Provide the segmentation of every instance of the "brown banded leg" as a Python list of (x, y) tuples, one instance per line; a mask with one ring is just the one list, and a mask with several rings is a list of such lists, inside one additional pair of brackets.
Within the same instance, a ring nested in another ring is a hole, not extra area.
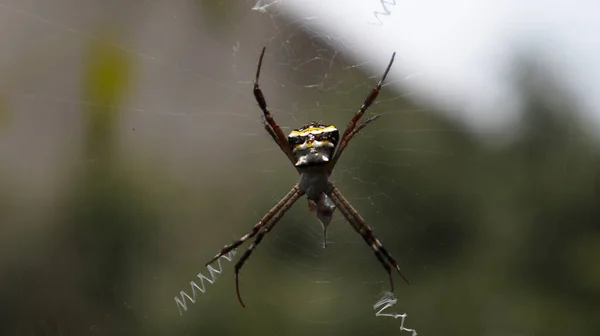
[(330, 196), (338, 208), (347, 220), (362, 237), (369, 246), (374, 252), (390, 276), (390, 280), (393, 292), (393, 283), (391, 277), (391, 272), (388, 263), (395, 267), (402, 278), (409, 284), (408, 280), (404, 275), (395, 259), (391, 255), (379, 240), (375, 236), (372, 229), (367, 224), (357, 211), (333, 184), (330, 184), (331, 187)]
[(263, 47), (259, 60), (253, 89), (254, 97), (263, 113), (264, 119), (264, 126), (266, 130), (271, 136), (276, 143), (292, 163), (295, 164), (296, 160), (288, 143), (287, 138), (281, 129), (275, 121), (267, 107), (266, 99), (258, 83), (263, 59), (266, 47)]
[[(342, 214), (347, 220), (355, 230), (358, 234), (359, 233), (368, 246), (372, 249), (377, 259), (382, 264), (388, 275), (392, 293), (394, 290), (394, 285), (392, 276), (391, 267), (385, 260), (381, 252), (374, 241), (367, 235), (363, 234), (361, 231), (361, 227), (352, 216), (346, 209), (338, 206), (338, 208)], [(341, 203), (341, 201), (332, 195), (331, 198), (336, 202)]]
[(372, 89), (363, 102), (360, 108), (353, 117), (349, 123), (342, 136), (340, 142), (340, 144), (329, 164), (331, 171), (350, 140), (358, 131), (377, 118), (379, 116), (375, 116), (360, 124), (356, 132), (352, 134), (356, 127), (356, 124), (365, 112), (372, 104), (376, 99), (389, 72), (393, 63), (395, 56), (395, 51), (382, 77), (376, 86)]
[[(351, 139), (363, 129), (367, 125), (380, 117), (380, 115), (375, 115), (362, 122), (353, 130), (346, 136), (346, 138), (341, 141), (339, 146), (338, 147), (338, 151), (340, 155), (347, 146)], [(337, 158), (334, 158), (334, 160), (337, 160)], [(335, 161), (332, 163), (335, 164)], [(333, 165), (331, 169), (333, 169)]]
[(237, 262), (235, 265), (235, 271), (236, 291), (238, 299), (243, 308), (245, 306), (240, 294), (239, 285), (239, 272), (242, 267), (253, 251), (262, 240), (265, 234), (272, 230), (279, 220), (282, 218), (286, 211), (290, 209), (291, 207), (304, 193), (300, 192), (296, 185), (296, 191), (286, 202), (275, 214), (270, 221), (267, 222), (262, 228), (252, 243)]
[(250, 232), (243, 236), (238, 240), (222, 248), (222, 250), (212, 259), (206, 263), (206, 267), (207, 266), (229, 252), (245, 242), (246, 240), (255, 236), (259, 232), (260, 228), (267, 224), (280, 210), (286, 206), (289, 200), (295, 197), (297, 199), (299, 191), (298, 185), (295, 185), (280, 201), (263, 216), (259, 222), (254, 225)]

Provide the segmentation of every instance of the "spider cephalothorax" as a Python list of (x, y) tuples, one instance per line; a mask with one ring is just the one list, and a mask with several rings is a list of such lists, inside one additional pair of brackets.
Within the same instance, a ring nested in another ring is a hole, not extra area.
[(339, 133), (336, 127), (332, 125), (327, 125), (316, 122), (312, 122), (298, 129), (293, 130), (288, 136), (288, 141), (293, 154), (297, 161), (295, 164), (296, 167), (305, 167), (326, 165), (330, 160), (338, 143), (339, 137)]
[(316, 215), (324, 226), (324, 242), (326, 242), (326, 229), (332, 218), (334, 211), (338, 209), (355, 230), (374, 252), (377, 258), (387, 271), (393, 292), (393, 285), (391, 269), (392, 265), (407, 283), (408, 283), (395, 260), (374, 235), (372, 230), (356, 210), (329, 179), (338, 159), (352, 138), (369, 123), (377, 119), (377, 114), (356, 125), (361, 117), (377, 97), (394, 60), (394, 53), (379, 83), (373, 88), (351, 120), (340, 139), (336, 126), (313, 122), (291, 132), (287, 138), (274, 120), (267, 107), (266, 101), (258, 83), (265, 48), (263, 48), (257, 68), (253, 91), (256, 100), (263, 113), (265, 129), (295, 167), (300, 175), (300, 181), (257, 223), (253, 227), (250, 232), (231, 244), (225, 246), (207, 265), (239, 246), (247, 240), (256, 236), (253, 242), (235, 265), (236, 291), (240, 304), (244, 306), (240, 293), (238, 277), (239, 271), (254, 249), (282, 217), (287, 210), (303, 195), (307, 196), (311, 210), (315, 210)]

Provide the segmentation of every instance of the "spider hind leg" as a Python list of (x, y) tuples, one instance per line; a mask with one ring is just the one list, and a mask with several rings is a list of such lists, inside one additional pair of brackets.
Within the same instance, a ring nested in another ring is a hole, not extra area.
[(359, 233), (363, 239), (372, 250), (378, 260), (385, 269), (388, 274), (392, 292), (394, 288), (393, 279), (390, 273), (393, 266), (408, 285), (410, 283), (403, 273), (395, 259), (391, 255), (383, 245), (379, 239), (375, 237), (372, 229), (368, 226), (364, 220), (356, 210), (334, 185), (330, 185), (331, 192), (328, 194), (339, 209), (342, 214), (358, 234)]

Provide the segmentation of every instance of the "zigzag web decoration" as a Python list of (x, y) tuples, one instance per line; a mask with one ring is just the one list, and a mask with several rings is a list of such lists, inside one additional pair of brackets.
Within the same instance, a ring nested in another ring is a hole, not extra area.
[(177, 306), (178, 310), (181, 315), (188, 310), (186, 298), (192, 303), (196, 303), (197, 291), (203, 294), (206, 292), (206, 288), (204, 282), (205, 279), (209, 284), (213, 284), (216, 280), (216, 275), (221, 274), (223, 270), (221, 262), (223, 258), (230, 262), (236, 253), (235, 249), (227, 254), (218, 259), (217, 264), (218, 268), (214, 268), (212, 265), (206, 266), (209, 273), (209, 277), (207, 277), (200, 272), (197, 276), (200, 280), (200, 285), (196, 284), (194, 281), (190, 281), (190, 285), (192, 290), (192, 296), (188, 295), (184, 290), (180, 291), (180, 297), (176, 296), (175, 295), (174, 300)]
[(397, 300), (391, 292), (386, 292), (380, 300), (372, 307), (376, 310), (380, 307), (383, 307), (378, 311), (374, 314), (378, 317), (380, 316), (393, 317), (394, 319), (401, 318), (401, 322), (400, 331), (412, 332), (412, 336), (417, 336), (416, 330), (407, 328), (404, 327), (404, 323), (407, 316), (407, 313), (402, 314), (390, 313), (392, 314), (387, 313), (383, 313), (384, 310), (396, 304)]

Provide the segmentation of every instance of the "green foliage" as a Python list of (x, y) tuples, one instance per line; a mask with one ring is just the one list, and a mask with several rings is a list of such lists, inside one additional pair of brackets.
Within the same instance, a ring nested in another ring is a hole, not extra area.
[(85, 63), (84, 100), (90, 101), (86, 156), (96, 163), (88, 165), (72, 197), (72, 213), (68, 215), (69, 220), (65, 225), (69, 242), (80, 259), (82, 272), (83, 296), (92, 304), (90, 308), (99, 312), (120, 312), (114, 321), (99, 328), (101, 332), (114, 333), (124, 330), (135, 331), (135, 315), (123, 307), (124, 298), (130, 297), (134, 287), (135, 272), (142, 270), (133, 266), (156, 261), (155, 245), (150, 238), (156, 235), (157, 220), (153, 201), (148, 195), (148, 187), (142, 184), (121, 164), (114, 143), (117, 138), (114, 131), (118, 125), (120, 108), (131, 81), (131, 61), (126, 53), (115, 47), (117, 41), (107, 39), (90, 45)]
[[(12, 270), (12, 274), (20, 274), (20, 279), (9, 277), (8, 283), (18, 295), (8, 295), (5, 308), (21, 318), (3, 321), (0, 334), (79, 334), (88, 329), (101, 334), (134, 334), (139, 332), (137, 317), (124, 303), (134, 304), (136, 287), (133, 279), (139, 277), (145, 266), (154, 264), (157, 259), (156, 245), (153, 241), (157, 229), (156, 200), (150, 196), (150, 188), (125, 166), (117, 147), (118, 139), (116, 131), (123, 102), (131, 82), (131, 56), (115, 47), (117, 40), (108, 38), (101, 40), (93, 40), (86, 51), (83, 69), (82, 100), (90, 103), (81, 105), (87, 119), (84, 152), (79, 161), (90, 163), (81, 166), (69, 181), (71, 192), (58, 216), (60, 220), (58, 243), (47, 242), (36, 248), (37, 256), (29, 258), (22, 255), (20, 259), (31, 260)], [(38, 305), (37, 299), (43, 299), (46, 304)], [(68, 284), (68, 288), (59, 290)]]
[(119, 116), (117, 108), (127, 93), (131, 84), (132, 66), (131, 55), (116, 47), (118, 40), (107, 37), (91, 41), (85, 54), (83, 77), (83, 100), (91, 103), (89, 111), (89, 128), (88, 137), (89, 145), (93, 147), (100, 145), (110, 145), (113, 128), (117, 125)]
[[(114, 106), (120, 102), (127, 92), (127, 89), (130, 83), (131, 69), (131, 64), (130, 55), (117, 47), (118, 40), (107, 37), (100, 39), (95, 39), (91, 41), (85, 54), (86, 58), (84, 69), (84, 77), (83, 86), (84, 92), (83, 97), (94, 103), (108, 107)], [(111, 120), (102, 122), (108, 124)]]

